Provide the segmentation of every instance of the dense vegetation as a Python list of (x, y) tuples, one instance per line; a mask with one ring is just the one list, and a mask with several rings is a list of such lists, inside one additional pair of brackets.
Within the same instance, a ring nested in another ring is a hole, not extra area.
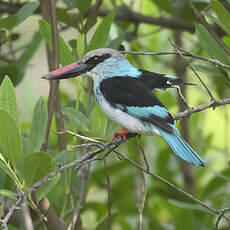
[[(0, 223), (3, 229), (101, 229), (125, 230), (138, 229), (180, 230), (207, 229), (230, 229), (229, 211), (230, 205), (229, 183), (230, 173), (229, 161), (230, 147), (229, 135), (230, 125), (229, 115), (230, 93), (230, 0), (143, 0), (131, 1), (99, 0), (72, 0), (8, 1), (0, 0), (0, 91)], [(162, 102), (172, 113), (183, 136), (207, 163), (205, 168), (192, 166), (178, 159), (164, 140), (159, 137), (146, 136), (134, 137), (115, 146), (112, 141), (113, 132), (121, 127), (106, 118), (95, 103), (92, 91), (92, 80), (84, 76), (59, 82), (51, 81), (49, 89), (47, 81), (39, 78), (48, 71), (44, 63), (45, 57), (50, 70), (66, 65), (80, 59), (87, 51), (103, 47), (109, 47), (127, 51), (144, 52), (143, 55), (126, 54), (127, 59), (136, 67), (160, 73), (166, 73), (181, 77), (184, 81), (196, 84), (192, 86), (183, 86), (178, 94), (176, 89), (169, 89), (164, 92), (155, 92)], [(97, 140), (106, 144), (96, 144), (80, 136)], [(78, 134), (73, 136), (69, 131)]]

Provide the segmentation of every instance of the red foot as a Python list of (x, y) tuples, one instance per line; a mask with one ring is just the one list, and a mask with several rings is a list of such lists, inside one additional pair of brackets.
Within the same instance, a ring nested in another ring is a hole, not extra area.
[(121, 135), (124, 142), (127, 138), (125, 134), (128, 132), (127, 128), (124, 129), (116, 131), (115, 132), (113, 135), (113, 139), (116, 138), (117, 135)]

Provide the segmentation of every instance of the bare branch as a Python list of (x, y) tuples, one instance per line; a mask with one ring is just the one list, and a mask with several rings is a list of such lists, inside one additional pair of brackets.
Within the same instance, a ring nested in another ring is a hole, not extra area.
[(219, 0), (220, 3), (221, 1), (221, 3), (228, 11), (230, 14), (230, 5), (228, 1), (226, 0)]
[(182, 112), (180, 112), (172, 117), (175, 119), (173, 120), (177, 120), (188, 117), (192, 114), (194, 113), (201, 112), (207, 109), (211, 108), (215, 108), (221, 106), (230, 104), (230, 98), (226, 98), (222, 100), (218, 100), (212, 101), (206, 104), (201, 105), (194, 107), (189, 108)]
[[(204, 82), (198, 74), (186, 60), (185, 61), (188, 66), (199, 80), (203, 86), (206, 90), (211, 99), (211, 101), (215, 101), (215, 98), (214, 97)], [(180, 54), (180, 55), (183, 59), (183, 56), (180, 52), (180, 50), (178, 46), (172, 41), (170, 40), (171, 43), (176, 49)]]
[(126, 51), (122, 51), (120, 52), (124, 54), (139, 55), (155, 55), (159, 56), (164, 55), (183, 55), (183, 56), (195, 58), (201, 60), (214, 64), (214, 65), (222, 67), (227, 69), (230, 70), (230, 66), (221, 62), (217, 59), (212, 59), (201, 56), (194, 54), (191, 53), (179, 47), (177, 48), (181, 51), (179, 52), (175, 52), (177, 51), (171, 52), (142, 52)]
[[(185, 30), (194, 33), (195, 29), (194, 25), (189, 21), (184, 20), (176, 18), (176, 17), (169, 18), (161, 17), (154, 17), (149, 15), (145, 15), (131, 10), (128, 7), (124, 9), (125, 10), (121, 9), (117, 10), (116, 13), (115, 20), (125, 20), (130, 21), (136, 24), (145, 23), (145, 24), (149, 24), (158, 25), (165, 28), (181, 30)], [(103, 9), (98, 12), (98, 15), (103, 17), (107, 15), (110, 11), (108, 10)]]
[[(147, 188), (144, 172), (142, 171), (140, 171), (143, 185), (142, 190), (141, 201), (139, 207), (139, 230), (142, 230), (143, 228), (143, 212), (146, 200), (147, 194), (147, 190), (148, 192)], [(150, 170), (149, 165), (147, 161), (147, 159), (145, 155), (145, 153), (142, 147), (139, 144), (139, 147), (141, 151), (145, 165), (146, 165), (146, 170), (148, 171)]]
[[(87, 161), (92, 159), (99, 153), (103, 152), (105, 149), (113, 147), (112, 150), (116, 148), (121, 144), (124, 142), (120, 136), (115, 137), (112, 141), (105, 143), (101, 143), (99, 147), (97, 149), (90, 151), (87, 153), (83, 155), (78, 159), (63, 166), (62, 166), (49, 174), (45, 177), (43, 178), (39, 181), (34, 184), (28, 191), (29, 195), (31, 193), (36, 193), (39, 187), (56, 175), (64, 173), (65, 171), (69, 169), (80, 165), (86, 162), (88, 163)], [(137, 135), (132, 133), (130, 134), (126, 134), (127, 138), (128, 139)]]
[[(147, 170), (142, 166), (137, 163), (126, 156), (116, 151), (113, 151), (118, 155), (119, 159), (128, 161), (130, 163), (140, 170), (149, 175), (166, 184), (172, 188), (186, 196), (188, 198), (192, 200), (200, 205), (211, 212), (212, 213), (218, 216), (222, 214), (221, 210), (218, 210), (208, 205), (200, 200), (196, 198), (191, 194), (178, 187), (164, 178), (154, 172), (151, 172)], [(228, 222), (230, 228), (230, 217), (229, 217), (224, 214), (223, 213), (223, 218)]]
[(72, 216), (72, 221), (68, 228), (69, 229), (74, 230), (75, 228), (76, 223), (79, 221), (80, 215), (81, 210), (85, 202), (86, 190), (86, 186), (89, 174), (90, 164), (90, 163), (86, 164), (81, 168), (81, 187), (78, 200), (77, 205), (74, 211), (73, 218)]
[(20, 209), (20, 206), (24, 199), (24, 195), (21, 190), (18, 190), (18, 197), (15, 203), (10, 207), (6, 216), (2, 219), (0, 219), (0, 223), (3, 230), (8, 230), (8, 222), (9, 220), (16, 210)]
[[(58, 34), (56, 14), (56, 1), (54, 0), (40, 0), (40, 6), (42, 15), (49, 23), (50, 21), (52, 32), (52, 36), (53, 52), (51, 52), (48, 46), (47, 44), (46, 46), (47, 56), (48, 58), (49, 70), (50, 71), (59, 67), (59, 49)], [(51, 81), (50, 83), (50, 87), (48, 99), (48, 119), (45, 136), (41, 150), (46, 151), (48, 143), (49, 135), (54, 111), (55, 109), (58, 114), (56, 118), (58, 131), (63, 130), (64, 128), (64, 122), (63, 117), (61, 111), (60, 98), (59, 85), (59, 81)], [(61, 136), (63, 137), (58, 136), (59, 144), (60, 151), (66, 149), (66, 143), (65, 136)]]
[(192, 10), (193, 10), (194, 14), (200, 22), (206, 29), (210, 34), (216, 41), (223, 50), (229, 55), (230, 55), (230, 49), (225, 44), (219, 37), (215, 32), (213, 29), (208, 23), (205, 18), (197, 9), (192, 2), (192, 0), (186, 0)]
[(97, 143), (104, 143), (99, 141), (98, 141), (92, 138), (86, 137), (82, 135), (78, 134), (68, 130), (63, 130), (65, 131), (54, 132), (58, 134), (63, 134), (67, 133), (71, 135), (75, 136), (83, 140)]
[[(218, 226), (220, 222), (220, 221), (223, 217), (223, 216), (225, 213), (226, 212), (230, 210), (230, 208), (225, 208), (221, 210), (220, 211), (219, 209), (220, 213), (218, 217), (215, 225), (214, 230), (218, 230)], [(230, 222), (228, 222), (228, 223), (230, 227)]]

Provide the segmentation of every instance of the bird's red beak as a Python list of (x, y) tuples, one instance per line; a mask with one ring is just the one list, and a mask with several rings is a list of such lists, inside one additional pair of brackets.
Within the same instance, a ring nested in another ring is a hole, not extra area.
[(79, 61), (80, 62), (75, 62), (66, 66), (62, 67), (51, 72), (41, 77), (44, 79), (53, 80), (63, 79), (72, 78), (80, 75), (87, 72), (92, 67), (84, 63)]

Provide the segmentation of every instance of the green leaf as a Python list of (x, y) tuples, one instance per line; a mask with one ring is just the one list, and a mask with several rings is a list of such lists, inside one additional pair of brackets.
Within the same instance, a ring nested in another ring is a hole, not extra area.
[(17, 15), (13, 14), (14, 15), (9, 15), (9, 16), (5, 18), (0, 20), (0, 28), (4, 28), (8, 30), (10, 30), (15, 26), (16, 26), (18, 22), (18, 19)]
[(24, 179), (25, 181), (27, 186), (30, 187), (35, 183), (44, 177), (52, 171), (54, 167), (54, 161), (51, 155), (48, 154), (44, 152), (35, 152), (26, 156), (23, 165), (23, 170), (22, 168)]
[(46, 40), (44, 41), (48, 44), (51, 51), (51, 53), (53, 49), (52, 42), (52, 36), (50, 24), (46, 21), (42, 19), (40, 19), (39, 22), (39, 31), (44, 39)]
[(55, 186), (61, 177), (61, 174), (60, 174), (56, 175), (56, 176), (52, 178), (41, 186), (38, 190), (37, 195), (37, 200), (39, 201), (49, 193)]
[(114, 19), (115, 15), (115, 13), (109, 13), (103, 20), (97, 28), (92, 38), (88, 47), (88, 51), (98, 48), (102, 48), (105, 47), (109, 36), (110, 28)]
[(71, 127), (79, 131), (89, 131), (90, 125), (90, 123), (88, 119), (83, 113), (78, 110), (77, 110), (72, 107), (66, 107), (63, 109), (63, 113), (68, 119), (68, 121)]
[(7, 76), (6, 76), (3, 81), (0, 87), (0, 109), (4, 109), (6, 111), (10, 114), (17, 124), (19, 124), (19, 119), (17, 102), (16, 97), (15, 91), (12, 83), (9, 77)]
[(0, 189), (0, 193), (1, 195), (9, 198), (13, 200), (17, 200), (17, 194), (9, 190), (5, 189)]
[(91, 136), (102, 137), (104, 138), (106, 132), (108, 119), (98, 106), (95, 106), (93, 110), (91, 111), (90, 116), (90, 123), (91, 127), (90, 134)]
[(160, 10), (163, 10), (171, 14), (175, 13), (175, 9), (173, 9), (173, 5), (172, 1), (168, 0), (153, 0), (155, 1), (151, 0), (155, 3), (153, 4), (156, 4)]
[(58, 21), (64, 22), (67, 25), (71, 27), (73, 27), (78, 28), (78, 24), (76, 23), (74, 18), (68, 13), (68, 9), (65, 9), (57, 7), (56, 9), (57, 17)]
[[(60, 57), (60, 61), (62, 65), (63, 66), (64, 66), (73, 62), (74, 62), (74, 59), (68, 46), (65, 42), (63, 38), (59, 35), (59, 47)], [(48, 44), (51, 51), (53, 50), (52, 41), (52, 36), (51, 27), (49, 23), (42, 19), (40, 19), (39, 22), (39, 30), (42, 36), (45, 40), (47, 44)]]
[(46, 128), (48, 117), (47, 110), (47, 106), (43, 98), (41, 97), (40, 97), (35, 107), (34, 114), (33, 112), (33, 117), (31, 127), (30, 134), (29, 134), (27, 150), (26, 152), (29, 153), (33, 152), (40, 151), (44, 137), (45, 137)]
[(79, 58), (80, 60), (84, 54), (85, 48), (85, 34), (83, 33), (81, 34), (79, 34), (77, 40), (77, 54)]
[(213, 9), (217, 15), (219, 19), (222, 23), (224, 29), (230, 36), (230, 15), (229, 13), (225, 8), (220, 2), (216, 0), (212, 0), (211, 3), (211, 5)]
[(79, 9), (81, 14), (84, 14), (88, 9), (90, 5), (91, 1), (92, 0), (76, 0), (76, 4), (78, 9)]
[(16, 15), (18, 16), (18, 24), (22, 22), (28, 17), (31, 15), (32, 15), (39, 5), (38, 2), (29, 2), (22, 6), (19, 11), (18, 11)]
[(200, 43), (202, 47), (212, 58), (216, 58), (226, 64), (230, 64), (228, 58), (227, 54), (225, 52), (214, 39), (209, 33), (202, 25), (198, 24), (197, 26), (196, 24), (196, 32), (198, 36), (199, 40)]
[(24, 21), (28, 16), (32, 15), (37, 8), (39, 4), (36, 2), (30, 2), (26, 4), (15, 14), (11, 15), (5, 18), (0, 20), (0, 27), (4, 28), (8, 30), (10, 30), (14, 28), (17, 25)]
[(17, 164), (21, 158), (22, 148), (20, 130), (14, 119), (4, 110), (0, 109), (0, 131), (1, 129), (0, 136), (0, 145), (3, 151), (3, 156), (7, 158), (13, 166), (15, 169), (17, 165)]

